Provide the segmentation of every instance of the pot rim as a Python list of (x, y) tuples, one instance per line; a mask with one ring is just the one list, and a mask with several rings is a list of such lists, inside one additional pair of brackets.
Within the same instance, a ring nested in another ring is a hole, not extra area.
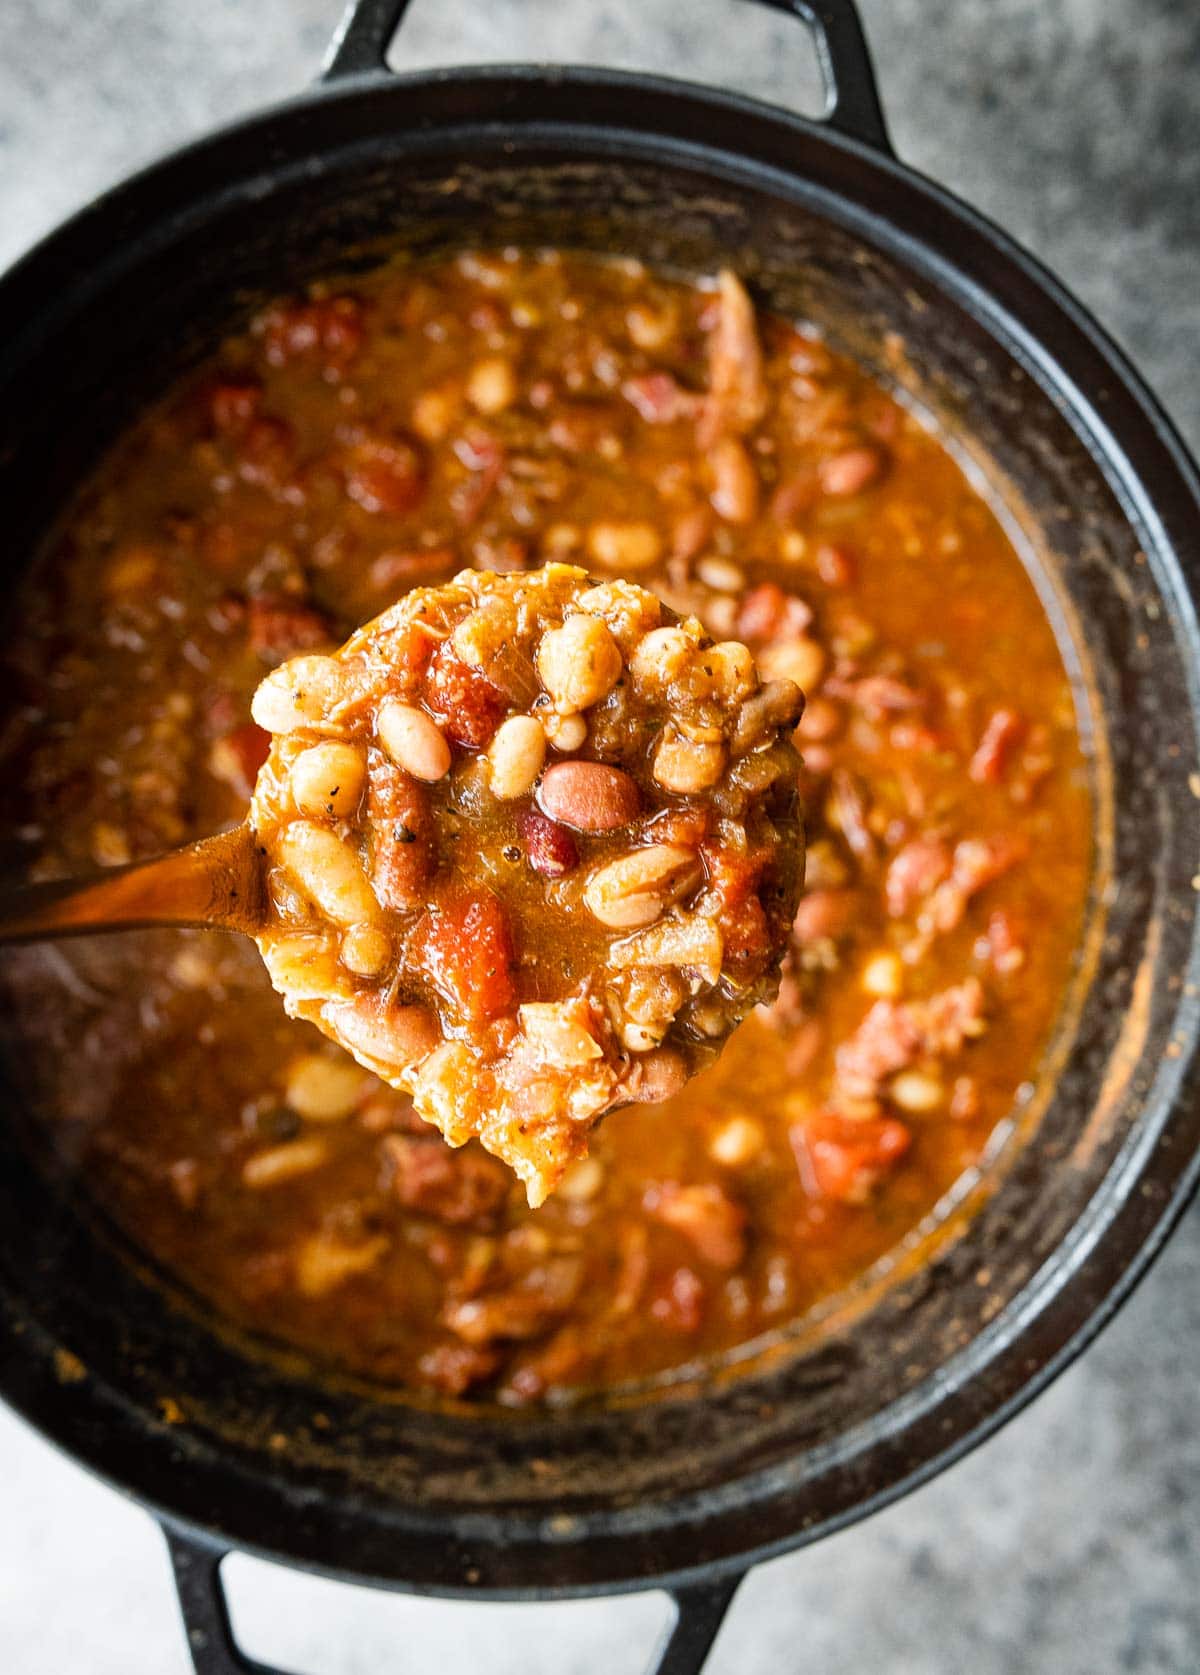
[[(1068, 407), (1070, 424), (1103, 459), (1109, 479), (1120, 485), (1125, 512), (1157, 554), (1156, 582), (1168, 597), (1186, 656), (1190, 713), (1200, 713), (1200, 642), (1193, 602), (1200, 583), (1200, 473), (1173, 425), (1121, 350), (1064, 286), (992, 221), (928, 178), (862, 140), (759, 100), (663, 76), (583, 67), (509, 64), (345, 76), (220, 127), (148, 165), (76, 212), (0, 275), (0, 309), (47, 313), (45, 278), (75, 240), (95, 240), (146, 192), (230, 142), (260, 138), (276, 123), (304, 126), (315, 112), (383, 97), (399, 114), (392, 142), (495, 130), (507, 120), (505, 93), (559, 102), (564, 115), (518, 120), (517, 133), (584, 152), (602, 142), (608, 155), (672, 157), (734, 184), (739, 170), (753, 169), (796, 196), (798, 181), (782, 153), (798, 140), (852, 160), (911, 195), (936, 223), (918, 232), (882, 223), (879, 213), (819, 182), (805, 181), (806, 195), (905, 260), (958, 299)], [(305, 1552), (271, 1548), (239, 1534), (226, 1506), (210, 1521), (184, 1512), (112, 1475), (106, 1456), (107, 1434), (45, 1380), (16, 1370), (16, 1355), (0, 1358), (0, 1396), (42, 1435), (119, 1491), (137, 1499), (166, 1524), (212, 1547), (230, 1548), (340, 1579), (448, 1598), (554, 1599), (687, 1586), (698, 1579), (733, 1574), (867, 1516), (921, 1484), (987, 1438), (1046, 1387), (1098, 1334), (1146, 1273), (1200, 1182), (1200, 999), (1200, 929), (1189, 950), (1193, 997), (1182, 991), (1177, 1006), (1180, 1048), (1140, 1123), (1058, 1253), (1075, 1244), (1074, 1256), (1040, 1273), (986, 1331), (944, 1365), (944, 1384), (888, 1434), (930, 1432), (917, 1464), (895, 1470), (882, 1486), (809, 1529), (794, 1529), (752, 1548), (658, 1573), (607, 1574), (597, 1582), (496, 1587), (484, 1581), (469, 1586), (338, 1569)], [(455, 113), (422, 128), (405, 121), (407, 103), (415, 92), (450, 93), (496, 110), (493, 117)], [(738, 150), (696, 141), (694, 117), (718, 112), (746, 126)], [(973, 269), (936, 242), (939, 220), (973, 236), (987, 256), (986, 270)], [(622, 95), (657, 104), (677, 128), (673, 135), (622, 123)], [(585, 91), (610, 98), (610, 121), (571, 120), (569, 95)], [(70, 301), (80, 307), (109, 264), (103, 259)], [(319, 150), (320, 135), (299, 133), (300, 149)], [(20, 355), (19, 329), (0, 356)], [(828, 1468), (835, 1477), (854, 1469), (844, 1461)], [(990, 1371), (985, 1391), (976, 1375), (985, 1363)], [(267, 151), (264, 181), (278, 164)], [(292, 1541), (281, 1502), (280, 1530)]]

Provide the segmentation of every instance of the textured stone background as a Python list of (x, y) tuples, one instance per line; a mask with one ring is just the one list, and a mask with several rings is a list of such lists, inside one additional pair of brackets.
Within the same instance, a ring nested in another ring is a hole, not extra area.
[[(964, 1463), (897, 1507), (813, 1549), (765, 1566), (746, 1583), (714, 1653), (712, 1675), (1108, 1675), (1194, 1675), (1200, 1666), (1200, 1213), (1194, 1208), (1157, 1269), (1105, 1338), (1023, 1417)], [(1194, 448), (1200, 443), (1200, 8), (1188, 0), (861, 0), (895, 142), (902, 157), (979, 204), (1040, 253), (1089, 304), (1149, 376)], [(317, 67), (338, 0), (3, 0), (0, 66), (0, 262), (9, 260), (68, 211), (136, 164), (220, 120), (301, 88)], [(187, 1666), (162, 1547), (151, 1522), (0, 1412), (0, 1669), (8, 1675), (182, 1675)], [(667, 1611), (658, 1596), (553, 1607), (461, 1607), (362, 1593), (238, 1560), (230, 1567), (235, 1613), (248, 1648), (304, 1675), (371, 1675), (439, 1669), (458, 1675), (635, 1675)], [(812, 109), (816, 88), (810, 52), (797, 25), (727, 0), (416, 0), (393, 57), (399, 67), (535, 56), (661, 68)]]

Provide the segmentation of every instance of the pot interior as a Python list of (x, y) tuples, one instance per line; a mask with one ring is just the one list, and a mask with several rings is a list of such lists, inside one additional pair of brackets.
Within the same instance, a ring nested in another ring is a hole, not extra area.
[[(819, 1533), (913, 1476), (1014, 1396), (1083, 1318), (1052, 1319), (1054, 1299), (1148, 1172), (1151, 1200), (1089, 1267), (1089, 1307), (1097, 1306), (1152, 1226), (1196, 1144), (1196, 1118), (1168, 1110), (1190, 1046), (1182, 989), (1194, 932), (1195, 644), (1174, 550), (1138, 497), (1134, 470), (1025, 327), (949, 265), (977, 255), (978, 229), (938, 256), (925, 245), (954, 224), (910, 183), (804, 125), (737, 113), (676, 94), (618, 98), (626, 130), (586, 128), (586, 101), (544, 88), (528, 122), (498, 78), (482, 78), (472, 100), (467, 83), (389, 88), (294, 108), (183, 154), (74, 223), (0, 289), (10, 339), (0, 367), (0, 462), (10, 586), (50, 519), (114, 431), (265, 296), (403, 248), (419, 258), (469, 244), (538, 244), (627, 253), (687, 274), (735, 265), (773, 310), (806, 318), (932, 416), (1003, 512), (1059, 633), (1089, 748), (1097, 822), (1092, 904), (1074, 983), (1036, 1093), (986, 1176), (887, 1280), (871, 1280), (731, 1375), (562, 1414), (466, 1414), (311, 1381), (301, 1364), (250, 1351), (161, 1284), (20, 1138), (19, 1046), (10, 1051), (9, 1116), (0, 1129), (0, 1306), (8, 1321), (0, 1390), (85, 1459), (175, 1516), (302, 1562), (430, 1588), (624, 1585)], [(489, 101), (512, 121), (503, 146), (477, 115)], [(765, 156), (760, 167), (716, 144), (721, 132)], [(544, 124), (557, 96), (576, 130)], [(420, 131), (424, 107), (461, 124)], [(704, 133), (712, 148), (669, 138), (669, 130)], [(1129, 397), (1113, 378), (1113, 425)], [(658, 137), (628, 131), (652, 111)], [(1027, 279), (1031, 320), (1043, 303)]]

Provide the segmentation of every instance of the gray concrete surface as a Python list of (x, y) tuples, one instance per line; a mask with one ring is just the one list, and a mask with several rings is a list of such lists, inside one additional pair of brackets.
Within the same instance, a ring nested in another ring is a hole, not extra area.
[[(715, 1650), (712, 1675), (1109, 1675), (1193, 1675), (1200, 1667), (1200, 1214), (1194, 1208), (1151, 1278), (1099, 1344), (1027, 1413), (974, 1456), (899, 1506), (817, 1548), (765, 1566), (746, 1583)], [(1181, 0), (861, 0), (896, 144), (903, 157), (981, 205), (1035, 249), (1082, 295), (1145, 371), (1195, 448), (1200, 432), (1200, 7)], [(0, 262), (126, 170), (217, 121), (300, 88), (317, 66), (338, 0), (2, 0), (0, 10)], [(182, 1675), (187, 1666), (161, 1543), (150, 1521), (0, 1412), (0, 1670), (9, 1675)], [(231, 1575), (238, 1624), (251, 1649), (305, 1675), (385, 1675), (438, 1669), (456, 1675), (635, 1675), (666, 1609), (657, 1596), (556, 1607), (457, 1607), (360, 1593), (240, 1561)], [(730, 0), (416, 0), (393, 57), (402, 66), (528, 56), (655, 66), (811, 107), (816, 84), (800, 28)]]

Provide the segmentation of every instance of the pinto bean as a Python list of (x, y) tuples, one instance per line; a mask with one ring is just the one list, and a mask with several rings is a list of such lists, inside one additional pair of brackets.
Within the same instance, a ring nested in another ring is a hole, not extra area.
[(592, 762), (570, 761), (555, 764), (543, 775), (538, 791), (538, 801), (544, 813), (555, 821), (584, 832), (604, 832), (626, 825), (636, 817), (640, 809), (640, 795), (635, 781), (623, 770)]
[(593, 873), (584, 890), (584, 901), (596, 919), (612, 929), (634, 929), (651, 923), (658, 918), (668, 905), (685, 897), (702, 881), (702, 867), (695, 852), (681, 845), (661, 844), (638, 850), (607, 864)]
[(329, 1002), (322, 1007), (321, 1016), (339, 1042), (361, 1059), (393, 1072), (423, 1060), (441, 1042), (441, 1033), (431, 1008), (421, 1005), (387, 1005), (385, 995), (365, 992), (348, 1001)]
[(746, 698), (740, 707), (734, 732), (730, 742), (731, 753), (737, 758), (755, 747), (770, 729), (788, 724), (800, 715), (804, 699), (797, 684), (790, 679), (769, 679), (760, 690)]
[(638, 1056), (630, 1072), (622, 1091), (632, 1101), (643, 1104), (663, 1103), (678, 1094), (688, 1081), (687, 1066), (681, 1053), (673, 1047), (662, 1046)]

